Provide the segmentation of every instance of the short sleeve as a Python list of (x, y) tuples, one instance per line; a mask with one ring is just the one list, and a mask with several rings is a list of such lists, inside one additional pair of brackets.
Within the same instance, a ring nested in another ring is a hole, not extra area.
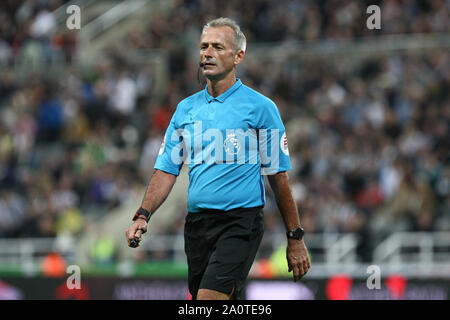
[(261, 165), (262, 169), (261, 173), (265, 175), (272, 175), (284, 171), (290, 170), (291, 168), (287, 138), (285, 128), (278, 109), (276, 105), (270, 100), (264, 102), (258, 110), (258, 128), (259, 150)]
[(177, 176), (179, 175), (183, 162), (183, 140), (182, 136), (177, 128), (176, 124), (177, 114), (179, 107), (178, 107), (171, 120), (169, 125), (167, 129), (163, 140), (155, 163), (154, 168)]

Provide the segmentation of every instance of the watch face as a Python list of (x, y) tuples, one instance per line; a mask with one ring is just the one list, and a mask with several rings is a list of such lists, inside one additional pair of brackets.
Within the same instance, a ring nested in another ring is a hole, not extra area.
[(303, 236), (304, 232), (302, 228), (298, 228), (295, 230), (290, 232), (289, 235), (291, 237), (295, 239), (300, 240)]

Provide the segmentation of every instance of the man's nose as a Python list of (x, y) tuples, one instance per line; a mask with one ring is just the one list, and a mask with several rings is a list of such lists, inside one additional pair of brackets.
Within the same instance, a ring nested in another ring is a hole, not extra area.
[(205, 58), (211, 58), (213, 55), (213, 48), (210, 46), (209, 46), (204, 50), (204, 54)]

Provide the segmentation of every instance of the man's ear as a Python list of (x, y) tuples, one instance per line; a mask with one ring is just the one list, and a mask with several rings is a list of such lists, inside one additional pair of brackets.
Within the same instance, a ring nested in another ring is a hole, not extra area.
[(234, 64), (236, 65), (240, 64), (243, 60), (245, 55), (245, 51), (241, 50), (238, 50), (235, 55), (235, 59)]

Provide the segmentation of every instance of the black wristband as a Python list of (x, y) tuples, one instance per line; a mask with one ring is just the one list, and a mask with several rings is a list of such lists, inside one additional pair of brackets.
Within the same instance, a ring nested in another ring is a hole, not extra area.
[(288, 231), (286, 234), (288, 239), (290, 239), (301, 240), (303, 238), (305, 231), (304, 233), (304, 229), (299, 227), (291, 231)]
[(150, 220), (151, 214), (150, 212), (141, 207), (136, 211), (136, 212), (132, 220), (132, 221), (136, 221), (141, 215), (145, 216), (146, 222), (148, 222)]

